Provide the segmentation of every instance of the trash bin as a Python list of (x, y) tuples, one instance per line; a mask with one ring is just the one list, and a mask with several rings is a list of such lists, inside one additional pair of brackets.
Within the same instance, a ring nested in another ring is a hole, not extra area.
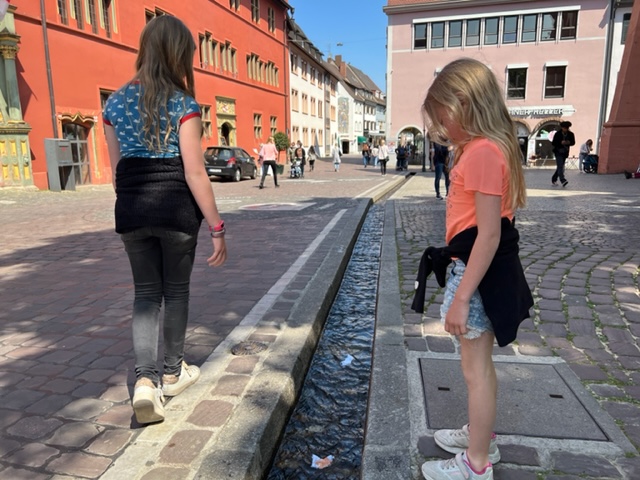
[(49, 189), (53, 191), (70, 190), (75, 190), (75, 176), (71, 144), (69, 141), (60, 139), (45, 139), (45, 151)]

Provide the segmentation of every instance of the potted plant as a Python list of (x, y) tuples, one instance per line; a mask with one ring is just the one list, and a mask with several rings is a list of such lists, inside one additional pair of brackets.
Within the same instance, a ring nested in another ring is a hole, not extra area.
[(278, 174), (283, 174), (284, 170), (284, 165), (281, 165), (279, 161), (279, 156), (281, 151), (286, 151), (290, 144), (290, 140), (288, 136), (283, 132), (276, 132), (274, 136), (274, 142), (276, 147), (278, 151), (278, 164), (277, 166)]

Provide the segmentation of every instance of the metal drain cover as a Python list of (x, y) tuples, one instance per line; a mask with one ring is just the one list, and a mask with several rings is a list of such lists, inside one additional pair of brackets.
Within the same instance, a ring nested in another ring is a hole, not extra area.
[[(565, 364), (513, 363), (499, 361), (495, 363), (499, 387), (498, 392), (496, 433), (562, 439), (576, 439), (600, 441), (610, 441), (596, 419), (604, 413), (585, 406), (594, 403), (586, 402), (584, 395), (590, 396), (579, 382), (570, 381), (567, 371), (575, 376)], [(467, 393), (459, 360), (449, 359), (419, 358), (427, 413), (427, 425), (429, 429), (458, 428), (467, 422)]]
[(238, 344), (231, 348), (231, 352), (233, 355), (242, 356), (257, 354), (267, 349), (267, 345), (263, 343), (254, 341), (246, 341)]

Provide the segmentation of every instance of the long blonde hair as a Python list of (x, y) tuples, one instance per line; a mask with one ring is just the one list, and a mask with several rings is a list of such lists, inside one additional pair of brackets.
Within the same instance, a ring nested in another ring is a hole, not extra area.
[(167, 120), (164, 138), (160, 138), (161, 117), (169, 118), (167, 107), (169, 99), (178, 91), (195, 98), (193, 63), (195, 45), (192, 34), (183, 22), (177, 18), (169, 15), (162, 15), (151, 20), (142, 30), (138, 55), (136, 61), (136, 74), (133, 81), (139, 81), (143, 88), (139, 103), (139, 109), (142, 122), (143, 141), (151, 151), (162, 151), (166, 146), (170, 134), (176, 127)]
[(431, 136), (436, 142), (446, 144), (449, 135), (437, 114), (437, 108), (442, 108), (447, 111), (452, 121), (459, 125), (462, 130), (468, 134), (468, 138), (456, 146), (455, 164), (457, 163), (464, 146), (475, 138), (486, 138), (496, 143), (506, 158), (509, 171), (509, 196), (513, 210), (526, 205), (526, 189), (522, 167), (522, 155), (516, 133), (516, 127), (510, 116), (503, 98), (503, 93), (494, 74), (485, 64), (470, 58), (460, 58), (446, 65), (434, 80), (428, 91), (422, 106)]

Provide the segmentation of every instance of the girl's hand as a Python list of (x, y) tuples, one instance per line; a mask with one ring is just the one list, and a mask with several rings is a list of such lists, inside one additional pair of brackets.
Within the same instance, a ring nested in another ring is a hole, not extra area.
[(467, 333), (467, 323), (470, 307), (468, 302), (460, 300), (455, 296), (447, 313), (444, 327), (446, 331), (452, 335), (462, 335)]
[(212, 237), (213, 249), (213, 254), (207, 260), (209, 266), (214, 267), (221, 266), (226, 260), (227, 256), (226, 245), (224, 237)]

